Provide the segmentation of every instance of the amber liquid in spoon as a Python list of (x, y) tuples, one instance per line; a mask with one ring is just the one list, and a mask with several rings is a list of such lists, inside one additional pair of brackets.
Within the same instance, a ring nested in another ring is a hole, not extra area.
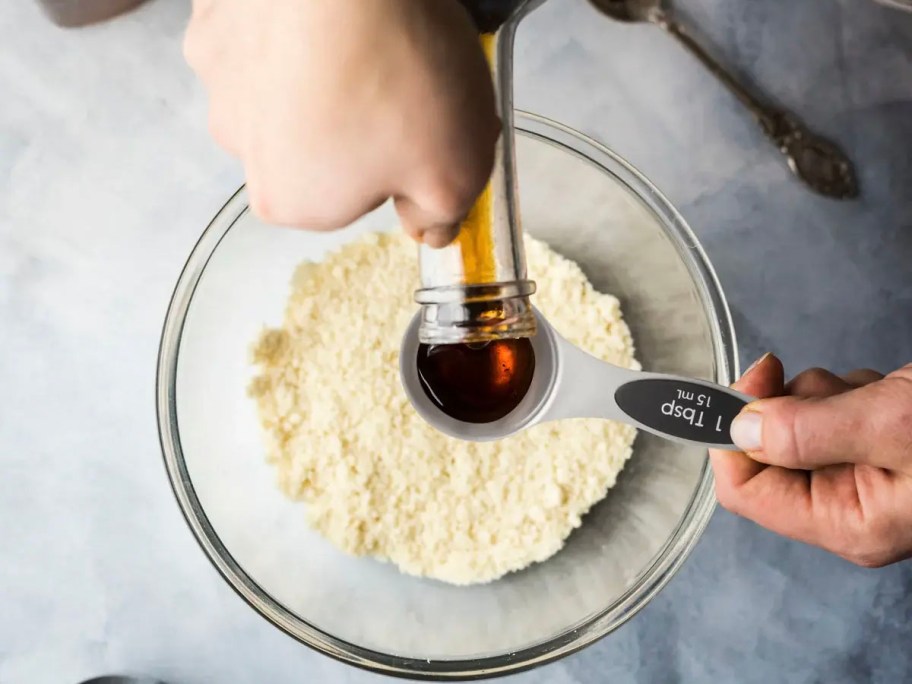
[(500, 340), (477, 344), (419, 345), (417, 366), (420, 383), (427, 396), (444, 413), (457, 420), (470, 423), (490, 423), (505, 417), (517, 407), (528, 392), (534, 375), (535, 358), (531, 340), (524, 338)]

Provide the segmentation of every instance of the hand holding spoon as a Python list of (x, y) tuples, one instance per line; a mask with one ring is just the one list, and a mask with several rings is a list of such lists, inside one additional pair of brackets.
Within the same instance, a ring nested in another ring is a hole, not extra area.
[(453, 437), (471, 441), (489, 441), (503, 438), (540, 423), (569, 418), (601, 418), (623, 422), (678, 443), (736, 450), (730, 435), (731, 423), (751, 398), (735, 391), (709, 382), (656, 373), (638, 372), (608, 364), (576, 347), (560, 336), (536, 309), (537, 333), (531, 340), (535, 358), (533, 375), (527, 391), (514, 409), (499, 419), (484, 423), (466, 422), (445, 413), (428, 395), (422, 385), (418, 367), (419, 345), (418, 333), (419, 317), (413, 319), (403, 338), (400, 350), (400, 375), (406, 394), (420, 415), (435, 428)]
[(836, 144), (814, 133), (794, 115), (780, 110), (759, 99), (741, 84), (696, 42), (663, 6), (663, 0), (590, 0), (591, 4), (602, 13), (616, 20), (627, 22), (647, 22), (655, 24), (671, 35), (702, 63), (750, 110), (766, 134), (785, 156), (792, 172), (816, 193), (836, 199), (850, 199), (858, 196), (859, 189), (852, 162)]

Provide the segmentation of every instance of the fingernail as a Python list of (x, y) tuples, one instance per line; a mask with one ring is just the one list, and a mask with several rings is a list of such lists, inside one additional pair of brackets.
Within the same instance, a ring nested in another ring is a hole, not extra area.
[(760, 451), (762, 447), (762, 415), (756, 411), (748, 410), (739, 414), (732, 423), (730, 434), (733, 441), (742, 451), (750, 453)]
[(759, 366), (765, 361), (772, 355), (769, 351), (753, 362), (743, 374), (742, 377), (746, 376)]

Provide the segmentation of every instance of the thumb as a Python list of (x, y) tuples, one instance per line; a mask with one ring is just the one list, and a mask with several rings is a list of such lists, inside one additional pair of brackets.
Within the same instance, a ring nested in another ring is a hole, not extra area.
[(736, 444), (758, 462), (792, 469), (811, 470), (840, 463), (854, 463), (899, 470), (912, 459), (912, 382), (898, 373), (858, 389), (824, 398), (781, 397), (761, 400), (748, 405), (732, 424), (732, 436)]
[[(733, 452), (711, 449), (709, 453), (716, 480), (717, 493), (722, 500), (767, 467), (740, 452)], [(784, 370), (781, 362), (774, 354), (767, 353), (753, 364), (733, 387), (746, 394), (757, 397), (769, 397), (782, 395), (784, 387)]]

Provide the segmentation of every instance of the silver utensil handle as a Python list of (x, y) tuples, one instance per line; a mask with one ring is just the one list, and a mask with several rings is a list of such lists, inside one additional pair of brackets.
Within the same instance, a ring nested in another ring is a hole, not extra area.
[(737, 80), (686, 31), (683, 26), (671, 18), (667, 13), (657, 10), (651, 17), (651, 21), (671, 35), (706, 67), (754, 116), (768, 137), (786, 157), (791, 171), (815, 192), (836, 199), (850, 199), (858, 196), (859, 188), (852, 162), (836, 144), (813, 132), (793, 115), (779, 110), (760, 100)]

